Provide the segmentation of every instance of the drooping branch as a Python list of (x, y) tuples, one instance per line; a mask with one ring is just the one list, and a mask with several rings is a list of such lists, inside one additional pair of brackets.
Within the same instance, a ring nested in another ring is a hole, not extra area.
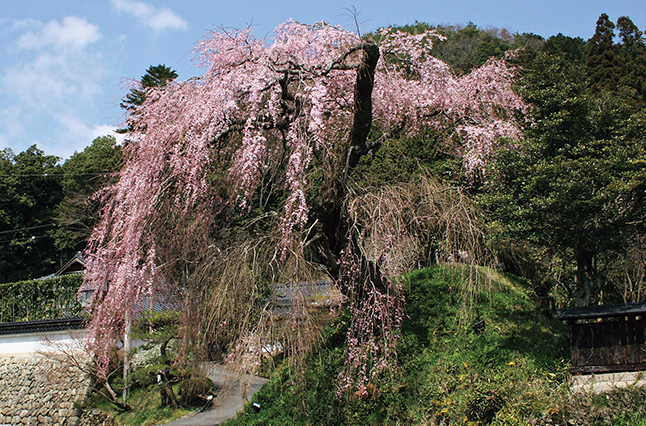
[[(453, 77), (447, 65), (428, 55), (428, 34), (416, 35), (390, 32), (377, 44), (362, 41), (356, 34), (329, 25), (309, 26), (290, 21), (277, 27), (272, 45), (251, 36), (251, 30), (217, 31), (198, 45), (202, 65), (209, 67), (205, 74), (155, 94), (140, 110), (137, 142), (126, 147), (126, 158), (119, 182), (109, 189), (111, 203), (104, 209), (102, 222), (95, 228), (88, 254), (96, 266), (87, 274), (87, 285), (99, 290), (91, 331), (99, 359), (105, 360), (115, 334), (121, 333), (123, 310), (159, 283), (180, 286), (212, 254), (210, 248), (219, 244), (217, 235), (271, 212), (271, 224), (257, 223), (260, 235), (270, 229), (277, 234), (268, 267), (274, 268), (297, 257), (326, 265), (328, 274), (336, 278), (343, 274), (343, 254), (351, 249), (360, 274), (350, 283), (367, 318), (395, 301), (386, 294), (391, 282), (382, 258), (365, 251), (364, 223), (354, 229), (348, 218), (349, 176), (362, 158), (394, 134), (415, 138), (429, 134), (427, 129), (454, 130), (470, 136), (464, 147), (449, 147), (471, 165), (487, 157), (499, 136), (515, 137), (513, 114), (497, 114), (518, 104), (510, 88), (513, 75), (502, 63), (495, 62), (467, 79)], [(232, 272), (245, 273), (249, 258), (224, 271), (223, 283), (236, 295), (258, 291), (256, 283), (265, 281), (264, 275), (244, 286), (240, 280), (230, 280)], [(216, 299), (222, 296), (224, 287), (215, 288), (210, 277), (204, 277), (205, 293)], [(406, 62), (384, 62), (384, 51)], [(470, 124), (451, 122), (467, 115), (474, 118)], [(298, 263), (293, 276), (301, 278), (303, 266)], [(262, 193), (270, 180), (271, 196)], [(382, 136), (370, 141), (371, 130)], [(458, 139), (453, 132), (446, 145)], [(225, 308), (225, 315), (240, 314)], [(372, 300), (377, 308), (368, 307)]]

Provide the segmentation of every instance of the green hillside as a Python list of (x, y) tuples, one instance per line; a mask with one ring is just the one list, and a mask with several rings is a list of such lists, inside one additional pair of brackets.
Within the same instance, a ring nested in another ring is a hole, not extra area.
[[(399, 348), (400, 372), (381, 382), (366, 396), (337, 397), (337, 378), (344, 364), (344, 320), (340, 319), (328, 331), (324, 343), (307, 356), (307, 360), (301, 368), (282, 366), (275, 376), (253, 399), (262, 406), (257, 413), (250, 407), (226, 425), (377, 425), (381, 424), (404, 425), (493, 424), (502, 425), (557, 424), (638, 424), (646, 419), (642, 405), (646, 392), (637, 388), (598, 397), (590, 395), (571, 396), (568, 385), (568, 352), (567, 327), (535, 304), (520, 279), (485, 269), (477, 269), (477, 288), (467, 293), (468, 267), (437, 267), (416, 271), (405, 277), (408, 303)], [(484, 329), (479, 331), (473, 324), (484, 322)]]

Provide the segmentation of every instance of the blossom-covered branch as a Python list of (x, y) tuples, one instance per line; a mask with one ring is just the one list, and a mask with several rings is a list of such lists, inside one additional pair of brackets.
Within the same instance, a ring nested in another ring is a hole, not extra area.
[[(84, 287), (96, 289), (91, 333), (95, 351), (104, 363), (113, 337), (123, 331), (125, 312), (161, 287), (186, 290), (188, 275), (213, 250), (214, 236), (259, 206), (258, 198), (272, 198), (280, 237), (273, 260), (279, 263), (297, 251), (310, 250), (333, 278), (340, 279), (339, 260), (349, 259), (348, 253), (364, 253), (353, 258), (360, 263), (358, 285), (369, 284), (375, 292), (355, 292), (356, 312), (372, 312), (365, 303), (377, 303), (380, 308), (401, 312), (398, 300), (385, 296), (392, 278), (383, 279), (382, 264), (367, 256), (354, 232), (347, 216), (348, 176), (363, 157), (393, 134), (420, 136), (435, 128), (446, 134), (445, 150), (459, 156), (469, 172), (482, 166), (496, 149), (500, 138), (519, 138), (514, 111), (526, 108), (511, 88), (514, 74), (502, 61), (492, 60), (466, 77), (454, 77), (448, 66), (428, 53), (436, 34), (430, 31), (418, 36), (384, 29), (378, 42), (363, 39), (342, 28), (325, 24), (310, 26), (290, 21), (276, 27), (272, 44), (253, 37), (251, 29), (215, 31), (196, 45), (197, 62), (206, 68), (205, 74), (149, 93), (143, 106), (137, 107), (119, 181), (105, 192), (106, 206), (87, 248), (91, 263)], [(312, 175), (321, 183), (317, 191), (311, 191)], [(383, 323), (396, 328), (397, 318)], [(305, 229), (309, 238), (300, 240)]]

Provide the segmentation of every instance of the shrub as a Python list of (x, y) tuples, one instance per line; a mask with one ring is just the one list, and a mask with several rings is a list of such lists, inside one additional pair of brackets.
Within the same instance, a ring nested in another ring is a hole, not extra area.
[(181, 406), (186, 407), (192, 407), (206, 404), (206, 397), (214, 391), (214, 384), (208, 377), (202, 376), (200, 377), (191, 377), (181, 381), (178, 385), (178, 399)]

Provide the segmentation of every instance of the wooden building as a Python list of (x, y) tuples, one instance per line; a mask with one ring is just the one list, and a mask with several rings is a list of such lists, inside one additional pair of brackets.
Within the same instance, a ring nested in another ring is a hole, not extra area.
[(570, 328), (571, 356), (571, 370), (572, 374), (608, 373), (646, 370), (646, 303), (633, 303), (631, 304), (601, 305), (561, 309), (557, 310), (556, 318), (568, 321)]
[(82, 274), (87, 266), (86, 260), (81, 252), (77, 252), (75, 256), (69, 261), (61, 269), (54, 273), (37, 279), (40, 280), (55, 278), (66, 275)]

